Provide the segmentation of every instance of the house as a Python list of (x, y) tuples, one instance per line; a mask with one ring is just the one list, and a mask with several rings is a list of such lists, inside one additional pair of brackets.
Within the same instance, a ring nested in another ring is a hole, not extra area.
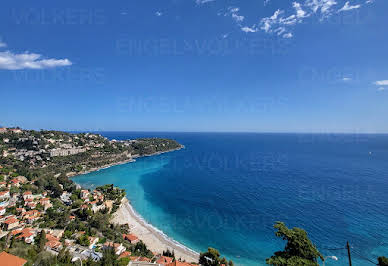
[(17, 266), (22, 266), (26, 264), (27, 262), (27, 260), (21, 258), (10, 254), (4, 251), (0, 253), (0, 261), (2, 265)]
[(123, 239), (128, 241), (132, 244), (135, 244), (139, 242), (139, 241), (138, 237), (132, 234), (123, 234), (122, 237), (123, 235)]
[(2, 188), (6, 187), (7, 183), (3, 181), (1, 182), (0, 183), (0, 188)]
[(81, 198), (85, 200), (88, 199), (89, 199), (89, 191), (87, 190), (81, 190), (81, 195), (80, 193)]
[(119, 259), (124, 258), (130, 258), (131, 254), (132, 253), (128, 251), (124, 251), (119, 257)]
[(164, 256), (161, 256), (157, 261), (156, 259), (156, 263), (159, 264), (165, 265), (173, 262), (173, 258)]
[(172, 262), (168, 264), (165, 265), (167, 266), (196, 266), (198, 265), (187, 263), (188, 262), (175, 261), (173, 262)]
[(0, 194), (0, 200), (2, 200), (10, 198), (10, 194), (8, 190), (6, 191), (1, 191)]
[(102, 259), (103, 255), (102, 253), (91, 250), (85, 250), (81, 252), (82, 257), (86, 260), (86, 259), (91, 258), (92, 260), (97, 262), (98, 261)]
[(27, 191), (23, 193), (23, 198), (26, 202), (27, 199), (31, 199), (32, 200), (34, 198), (31, 191)]
[(15, 228), (19, 226), (19, 220), (13, 217), (9, 218), (4, 221), (4, 228), (7, 230), (13, 230), (11, 229)]
[(71, 205), (72, 203), (71, 198), (70, 198), (72, 194), (73, 193), (71, 193), (64, 191), (60, 197), (60, 200), (66, 204), (67, 205)]
[(35, 209), (36, 207), (36, 203), (34, 202), (28, 202), (24, 205), (30, 208), (31, 209)]
[(52, 207), (53, 205), (51, 203), (49, 198), (42, 198), (41, 200), (40, 198), (40, 203), (44, 208), (44, 210), (48, 210), (47, 209)]
[(25, 228), (22, 230), (20, 230), (20, 234), (16, 237), (16, 239), (20, 239), (26, 241), (24, 242), (30, 244), (34, 242), (35, 232), (32, 228)]
[(97, 237), (90, 237), (89, 235), (88, 239), (90, 244), (89, 247), (89, 249), (93, 249), (98, 241), (100, 239)]
[(114, 248), (116, 256), (117, 255), (121, 255), (121, 253), (122, 253), (127, 249), (120, 243), (106, 242), (105, 244), (104, 242), (103, 249), (105, 249)]
[(10, 181), (10, 185), (13, 187), (20, 187), (21, 182), (17, 179), (15, 178)]
[(62, 243), (56, 240), (49, 240), (45, 245), (46, 250), (51, 250), (57, 252), (58, 252), (63, 248)]
[(16, 212), (19, 214), (23, 214), (22, 215), (27, 211), (23, 208), (16, 208)]
[(6, 208), (4, 207), (0, 207), (0, 215), (4, 215), (6, 212)]

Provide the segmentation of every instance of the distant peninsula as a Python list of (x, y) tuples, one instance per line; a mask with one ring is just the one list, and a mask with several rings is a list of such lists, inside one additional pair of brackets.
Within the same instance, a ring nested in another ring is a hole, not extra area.
[(19, 128), (0, 128), (0, 154), (4, 159), (15, 160), (19, 169), (25, 169), (23, 173), (38, 176), (57, 176), (64, 174), (69, 177), (85, 173), (117, 164), (133, 161), (135, 158), (153, 155), (180, 149), (184, 147), (175, 140), (158, 138), (146, 138), (127, 140), (110, 140), (98, 134), (90, 133), (79, 133), (77, 134), (59, 131), (53, 131), (43, 130), (39, 131), (31, 130), (23, 130)]

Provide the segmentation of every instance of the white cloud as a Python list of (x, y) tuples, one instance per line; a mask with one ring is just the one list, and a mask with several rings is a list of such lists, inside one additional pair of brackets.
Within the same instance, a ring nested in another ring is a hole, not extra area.
[(306, 0), (305, 5), (309, 7), (314, 13), (318, 13), (318, 10), (321, 14), (322, 18), (326, 18), (332, 15), (333, 13), (332, 7), (338, 4), (337, 3), (335, 0)]
[(346, 81), (350, 81), (353, 79), (349, 77), (345, 77), (341, 80)]
[(382, 87), (380, 87), (376, 90), (380, 91), (384, 91), (388, 88)]
[(270, 2), (270, 0), (264, 0), (264, 6), (268, 5)]
[(374, 82), (375, 85), (382, 86), (388, 86), (388, 80), (382, 80)]
[(232, 18), (236, 23), (240, 25), (240, 23), (244, 21), (245, 17), (241, 15), (239, 15), (240, 8), (236, 7), (229, 7), (226, 13), (224, 13), (224, 16), (228, 16), (232, 17)]
[(287, 33), (283, 35), (283, 38), (292, 38), (293, 36), (293, 34), (291, 33)]
[(357, 9), (361, 7), (361, 5), (360, 4), (356, 5), (350, 5), (349, 1), (347, 1), (343, 7), (339, 10), (337, 11), (339, 12), (350, 11), (348, 10)]
[(301, 4), (296, 2), (293, 2), (293, 7), (295, 8), (296, 12), (296, 16), (299, 18), (304, 18), (306, 16), (306, 12), (302, 9)]
[(4, 52), (0, 52), (0, 69), (14, 70), (27, 69), (39, 69), (52, 68), (64, 66), (68, 66), (73, 65), (71, 61), (67, 59), (42, 59), (42, 55), (38, 54), (25, 52), (20, 54), (15, 54), (9, 51)]
[(241, 29), (243, 32), (250, 33), (254, 33), (258, 31), (257, 28), (250, 27), (244, 26), (246, 27), (242, 27)]
[(196, 0), (196, 4), (199, 5), (205, 4), (211, 2), (216, 1), (214, 0)]
[(156, 13), (155, 11), (155, 15), (159, 17), (163, 15), (163, 13), (159, 11), (157, 11)]
[(8, 47), (6, 46), (8, 45), (0, 40), (0, 48)]

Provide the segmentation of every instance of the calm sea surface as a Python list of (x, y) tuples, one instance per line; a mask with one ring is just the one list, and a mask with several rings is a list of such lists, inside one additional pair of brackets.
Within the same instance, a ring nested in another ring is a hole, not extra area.
[(274, 236), (273, 224), (277, 221), (283, 221), (290, 227), (303, 227), (324, 255), (337, 255), (340, 261), (327, 261), (327, 265), (348, 265), (345, 249), (346, 240), (350, 242), (354, 265), (373, 265), (365, 259), (373, 260), (382, 255), (388, 256), (388, 135), (289, 134), (209, 133), (164, 133), (98, 132), (111, 139), (132, 139), (142, 137), (166, 137), (175, 139), (186, 147), (182, 150), (151, 157), (140, 158), (135, 162), (109, 168), (75, 178), (76, 183), (89, 187), (110, 183), (125, 189), (136, 211), (146, 220), (172, 238), (199, 252), (210, 246), (219, 249), (221, 253), (241, 265), (265, 265), (265, 259), (284, 246), (284, 242)]

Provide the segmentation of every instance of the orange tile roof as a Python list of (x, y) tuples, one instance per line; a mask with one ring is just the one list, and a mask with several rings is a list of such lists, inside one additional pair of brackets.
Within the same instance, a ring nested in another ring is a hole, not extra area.
[(3, 252), (0, 253), (0, 260), (2, 265), (9, 266), (21, 266), (27, 263), (27, 260), (21, 258), (7, 253), (3, 251)]
[(172, 262), (173, 260), (173, 258), (164, 256), (160, 257), (156, 262), (158, 264), (162, 264), (164, 265)]
[(139, 261), (142, 262), (140, 261), (147, 262), (151, 262), (151, 259), (145, 257), (142, 257), (138, 258), (138, 262)]
[(12, 217), (8, 219), (3, 223), (10, 224), (12, 224), (18, 222), (19, 222), (19, 220), (15, 218)]
[(123, 238), (128, 240), (133, 241), (138, 240), (138, 237), (132, 234), (123, 234)]
[(46, 239), (49, 241), (57, 241), (58, 243), (59, 239), (50, 234), (46, 234)]
[(119, 257), (119, 259), (124, 258), (130, 257), (131, 256), (131, 252), (127, 251), (123, 252)]

